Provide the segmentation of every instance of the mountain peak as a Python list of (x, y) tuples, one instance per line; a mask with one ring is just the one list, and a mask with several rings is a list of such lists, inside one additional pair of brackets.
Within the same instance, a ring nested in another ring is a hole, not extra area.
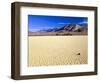
[(87, 26), (86, 25), (84, 26), (85, 25), (75, 24), (67, 24), (61, 27), (57, 27), (49, 29), (41, 30), (38, 32), (60, 32), (64, 31), (73, 32), (87, 32)]

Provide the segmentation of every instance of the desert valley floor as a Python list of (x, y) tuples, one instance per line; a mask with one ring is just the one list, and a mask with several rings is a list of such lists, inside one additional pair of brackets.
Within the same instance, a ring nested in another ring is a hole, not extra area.
[(88, 39), (87, 35), (83, 35), (85, 36), (29, 36), (28, 39), (29, 45), (28, 43), (29, 48), (28, 61), (29, 59), (28, 64), (28, 66), (49, 66), (53, 65), (51, 66), (58, 65), (67, 65), (71, 64), (69, 65), (80, 64), (87, 64), (88, 62), (88, 54), (87, 56), (88, 52), (87, 53), (88, 45)]

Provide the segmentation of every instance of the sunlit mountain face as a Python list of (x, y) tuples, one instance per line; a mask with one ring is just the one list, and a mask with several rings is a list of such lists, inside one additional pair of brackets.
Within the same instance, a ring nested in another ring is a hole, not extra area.
[(68, 24), (61, 27), (58, 27), (50, 29), (40, 30), (37, 32), (56, 32), (63, 31), (76, 32), (87, 32), (87, 25), (85, 24), (86, 25), (73, 24)]

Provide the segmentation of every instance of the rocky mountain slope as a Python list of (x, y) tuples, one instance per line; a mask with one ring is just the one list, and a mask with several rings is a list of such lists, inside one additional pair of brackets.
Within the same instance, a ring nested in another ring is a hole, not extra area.
[(66, 24), (65, 26), (56, 28), (49, 29), (43, 30), (38, 31), (41, 32), (61, 32), (65, 31), (72, 32), (87, 32), (87, 25), (83, 25), (75, 24)]

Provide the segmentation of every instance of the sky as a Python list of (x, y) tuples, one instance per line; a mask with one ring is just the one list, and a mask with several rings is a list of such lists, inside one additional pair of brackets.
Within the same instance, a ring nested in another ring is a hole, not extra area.
[(88, 20), (88, 18), (86, 17), (76, 17), (62, 16), (53, 16), (39, 15), (28, 15), (28, 31), (31, 32), (35, 32), (40, 30), (52, 28), (61, 27), (67, 24), (74, 24), (72, 23), (77, 24), (87, 24)]

